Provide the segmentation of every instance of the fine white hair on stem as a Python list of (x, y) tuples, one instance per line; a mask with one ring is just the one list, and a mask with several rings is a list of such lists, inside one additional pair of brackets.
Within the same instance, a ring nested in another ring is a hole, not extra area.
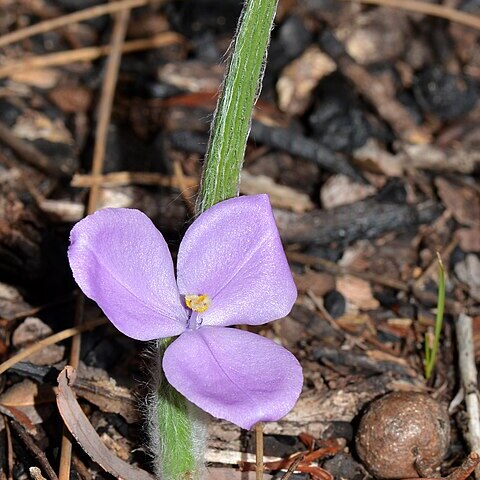
[[(145, 401), (145, 411), (149, 440), (149, 448), (153, 461), (153, 467), (157, 478), (164, 480), (180, 480), (165, 472), (164, 465), (166, 456), (175, 460), (176, 452), (191, 451), (196, 463), (194, 472), (190, 472), (192, 480), (204, 478), (204, 461), (209, 415), (202, 411), (197, 407), (186, 400), (188, 420), (191, 436), (187, 445), (176, 444), (174, 449), (166, 443), (162, 433), (167, 428), (171, 429), (169, 434), (177, 437), (176, 433), (182, 426), (176, 424), (179, 420), (172, 409), (168, 409), (168, 399), (160, 398), (162, 384), (165, 380), (162, 369), (162, 351), (164, 347), (158, 342), (151, 342), (145, 353), (149, 357), (150, 387), (150, 392)], [(162, 415), (165, 421), (165, 425), (160, 425), (159, 418), (159, 408), (164, 408)]]

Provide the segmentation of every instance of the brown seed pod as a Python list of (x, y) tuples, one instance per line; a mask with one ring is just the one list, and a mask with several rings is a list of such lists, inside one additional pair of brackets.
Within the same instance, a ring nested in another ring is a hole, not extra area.
[(450, 439), (450, 427), (448, 413), (438, 402), (426, 394), (413, 392), (395, 392), (386, 395), (372, 403), (362, 418), (356, 437), (356, 449), (360, 458), (369, 472), (377, 478), (386, 479), (397, 479), (424, 476), (432, 476), (439, 468), (448, 448)]

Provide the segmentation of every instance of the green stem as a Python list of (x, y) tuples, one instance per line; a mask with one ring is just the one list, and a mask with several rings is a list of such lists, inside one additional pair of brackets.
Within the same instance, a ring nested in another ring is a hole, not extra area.
[(155, 467), (158, 478), (165, 480), (187, 480), (202, 479), (204, 470), (203, 461), (203, 453), (206, 431), (206, 415), (186, 399), (167, 382), (162, 372), (161, 364), (165, 350), (175, 338), (159, 339), (157, 357), (159, 377), (154, 405), (152, 423), (151, 427), (155, 450)]
[(197, 203), (197, 213), (201, 213), (218, 202), (238, 195), (241, 170), (250, 127), (253, 108), (260, 91), (269, 40), (278, 0), (246, 0), (233, 46), (233, 52), (229, 60), (226, 74), (214, 117), (204, 166), (200, 193)]
[[(241, 169), (251, 122), (252, 111), (260, 91), (269, 40), (278, 0), (246, 0), (239, 22), (226, 74), (214, 117), (202, 177), (202, 184), (195, 211), (198, 215), (219, 201), (238, 196)], [(203, 470), (203, 451), (206, 433), (206, 421), (199, 409), (190, 403), (163, 378), (160, 379), (152, 417), (152, 437), (156, 446), (156, 468), (158, 476), (164, 480), (188, 480), (202, 478)], [(159, 343), (157, 360), (161, 378), (161, 362), (165, 350), (174, 339), (166, 339)]]

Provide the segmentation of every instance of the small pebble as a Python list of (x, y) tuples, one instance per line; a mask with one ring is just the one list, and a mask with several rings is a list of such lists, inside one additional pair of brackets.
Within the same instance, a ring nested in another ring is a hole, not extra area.
[(345, 298), (341, 293), (336, 290), (332, 290), (325, 295), (324, 300), (324, 304), (325, 308), (330, 315), (335, 319), (341, 317), (345, 312), (346, 306), (346, 302)]

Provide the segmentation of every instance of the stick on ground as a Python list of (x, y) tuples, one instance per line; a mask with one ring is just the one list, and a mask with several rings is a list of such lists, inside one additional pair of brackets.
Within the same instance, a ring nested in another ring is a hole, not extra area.
[[(473, 337), (472, 318), (462, 312), (458, 317), (455, 324), (459, 357), (459, 364), (462, 386), (464, 390), (467, 413), (468, 413), (468, 434), (467, 441), (473, 453), (480, 453), (480, 406), (478, 393), (477, 372), (474, 353)], [(475, 468), (475, 476), (477, 480), (480, 480), (480, 467)]]
[(259, 422), (255, 427), (256, 456), (256, 480), (262, 480), (263, 478), (264, 465), (263, 462), (263, 423)]
[[(114, 96), (122, 54), (122, 49), (130, 16), (130, 9), (126, 9), (114, 15), (115, 21), (110, 44), (110, 53), (107, 64), (104, 81), (103, 80), (96, 132), (96, 138), (93, 155), (92, 174), (95, 179), (102, 174), (106, 150), (108, 128), (110, 121)], [(64, 430), (60, 459), (59, 480), (69, 480), (72, 454), (72, 445), (68, 436)], [(81, 336), (77, 335), (73, 338), (70, 355), (70, 363), (74, 368), (78, 368), (80, 358)], [(91, 188), (87, 208), (87, 214), (93, 213), (97, 207), (100, 188), (99, 183), (94, 183)], [(75, 324), (79, 327), (83, 322), (83, 306), (85, 297), (80, 295), (77, 305)]]

